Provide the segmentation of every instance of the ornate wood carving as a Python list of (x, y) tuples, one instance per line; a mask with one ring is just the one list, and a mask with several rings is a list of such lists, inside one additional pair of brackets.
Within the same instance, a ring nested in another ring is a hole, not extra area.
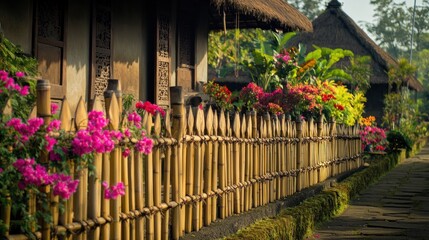
[(171, 62), (170, 57), (170, 20), (168, 14), (164, 14), (159, 11), (157, 18), (157, 46), (156, 65), (156, 69), (155, 100), (158, 105), (165, 106), (169, 106), (169, 98), (170, 76), (170, 67)]
[(92, 30), (92, 65), (93, 63), (91, 78), (91, 90), (90, 94), (91, 98), (95, 98), (97, 96), (102, 96), (107, 86), (107, 80), (111, 77), (112, 61), (111, 57), (112, 53), (111, 46), (111, 4), (109, 0), (97, 0), (94, 5), (93, 9)]

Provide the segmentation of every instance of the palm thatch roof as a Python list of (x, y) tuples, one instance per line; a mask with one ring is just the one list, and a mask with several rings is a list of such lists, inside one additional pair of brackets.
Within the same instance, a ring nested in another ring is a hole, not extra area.
[(282, 0), (210, 0), (211, 8), (211, 15), (210, 28), (213, 30), (218, 30), (226, 28), (235, 28), (237, 27), (244, 28), (281, 29), (285, 31), (312, 31), (312, 25), (309, 19), (292, 6)]
[[(389, 54), (380, 47), (357, 25), (355, 21), (346, 14), (341, 8), (341, 4), (336, 0), (331, 0), (328, 5), (326, 10), (313, 21), (313, 27), (314, 29), (312, 33), (300, 33), (288, 43), (294, 46), (298, 45), (298, 43), (303, 43), (307, 45), (316, 45), (322, 47), (339, 48), (348, 49), (361, 56), (368, 54), (379, 67), (373, 67), (373, 75), (370, 80), (372, 84), (387, 84), (388, 78), (386, 72), (392, 67), (398, 66), (398, 62)], [(416, 79), (413, 77), (407, 80), (410, 88), (420, 92), (423, 88), (422, 84)]]

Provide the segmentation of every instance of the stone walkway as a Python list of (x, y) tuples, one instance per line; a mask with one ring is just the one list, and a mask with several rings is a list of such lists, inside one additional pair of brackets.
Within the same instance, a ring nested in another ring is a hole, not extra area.
[(319, 227), (309, 239), (390, 239), (394, 240), (403, 239), (429, 239), (429, 145), (426, 145), (419, 154), (411, 158), (405, 160), (392, 170), (380, 179), (377, 183), (372, 185), (353, 200), (343, 214), (339, 216)]

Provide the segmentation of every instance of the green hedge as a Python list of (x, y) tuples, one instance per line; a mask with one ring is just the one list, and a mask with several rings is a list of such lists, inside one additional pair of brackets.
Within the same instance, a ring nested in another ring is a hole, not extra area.
[[(352, 175), (340, 183), (306, 200), (296, 207), (288, 208), (284, 209), (280, 214), (273, 218), (260, 220), (248, 227), (240, 230), (234, 234), (224, 238), (225, 240), (245, 239), (254, 240), (265, 239), (303, 239), (311, 233), (316, 225), (324, 222), (343, 211), (346, 207), (350, 199), (367, 187), (405, 158), (405, 151), (387, 154), (384, 158), (372, 163), (369, 167)], [(410, 153), (416, 153), (425, 143), (425, 139), (414, 145), (413, 149)]]

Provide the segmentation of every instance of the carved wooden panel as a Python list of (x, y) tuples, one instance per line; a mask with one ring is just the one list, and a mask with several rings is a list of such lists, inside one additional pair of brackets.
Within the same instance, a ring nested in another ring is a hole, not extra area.
[(61, 41), (63, 40), (64, 22), (64, 9), (62, 5), (61, 1), (46, 0), (38, 1), (37, 14), (38, 19), (37, 20), (38, 27), (37, 30), (38, 37), (54, 40)]
[(91, 90), (90, 95), (92, 99), (96, 96), (103, 96), (105, 90), (107, 86), (108, 79), (111, 78), (112, 73), (111, 71), (112, 67), (111, 32), (111, 5), (110, 0), (96, 0), (93, 6), (92, 29), (92, 64), (93, 64), (91, 76)]
[(171, 22), (168, 14), (158, 12), (157, 21), (156, 32), (157, 36), (156, 43), (157, 48), (156, 63), (156, 72), (155, 95), (155, 100), (156, 104), (163, 106), (169, 106), (170, 69), (171, 60), (170, 59), (170, 26)]

